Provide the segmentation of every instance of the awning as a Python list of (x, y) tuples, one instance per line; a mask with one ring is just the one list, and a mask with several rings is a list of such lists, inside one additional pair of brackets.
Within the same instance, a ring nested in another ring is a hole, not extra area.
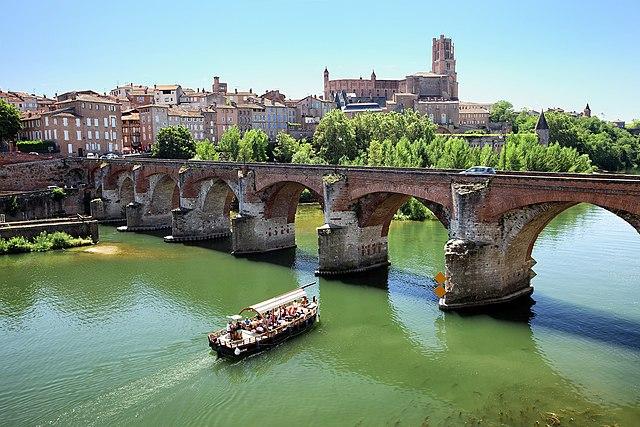
[(306, 296), (306, 292), (300, 288), (289, 292), (251, 306), (244, 309), (251, 309), (261, 314), (292, 302), (296, 300), (301, 299)]

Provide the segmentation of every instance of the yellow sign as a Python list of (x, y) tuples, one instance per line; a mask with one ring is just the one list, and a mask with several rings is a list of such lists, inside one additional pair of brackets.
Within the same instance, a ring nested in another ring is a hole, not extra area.
[(434, 292), (438, 298), (443, 298), (446, 293), (446, 292), (443, 286), (442, 285), (438, 285), (435, 289), (434, 287)]
[(435, 281), (439, 284), (441, 285), (445, 283), (446, 279), (446, 277), (442, 272), (438, 272), (436, 276), (435, 277)]

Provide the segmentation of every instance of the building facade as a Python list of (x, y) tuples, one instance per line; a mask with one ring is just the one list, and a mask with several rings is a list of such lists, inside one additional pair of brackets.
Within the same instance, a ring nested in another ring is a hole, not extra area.
[(183, 93), (181, 85), (174, 84), (176, 85), (154, 85), (153, 91), (154, 93), (154, 103), (159, 105), (163, 105), (167, 106), (172, 105), (179, 105), (179, 100)]
[(122, 114), (122, 123), (123, 147), (122, 152), (126, 153), (144, 151), (141, 145), (140, 118), (140, 114), (135, 109)]
[(24, 129), (19, 136), (20, 139), (38, 139), (54, 141), (62, 153), (71, 156), (82, 156), (89, 152), (99, 153), (122, 152), (122, 126), (120, 105), (107, 97), (78, 93), (66, 94), (63, 101), (55, 102), (52, 110), (40, 112), (36, 114), (27, 114), (22, 117)]

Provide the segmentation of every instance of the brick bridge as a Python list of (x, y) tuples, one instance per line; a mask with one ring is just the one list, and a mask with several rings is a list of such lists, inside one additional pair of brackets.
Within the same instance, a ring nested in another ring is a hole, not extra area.
[[(445, 246), (447, 294), (440, 302), (440, 308), (451, 309), (505, 302), (531, 293), (530, 279), (534, 276), (532, 249), (539, 233), (559, 213), (578, 203), (585, 202), (605, 208), (624, 219), (640, 232), (640, 176), (531, 173), (506, 172), (491, 176), (460, 175), (458, 171), (270, 164), (243, 164), (214, 162), (138, 160), (83, 161), (99, 198), (92, 201), (92, 214), (100, 219), (126, 218), (128, 230), (172, 229), (167, 241), (200, 240), (232, 235), (233, 254), (266, 252), (295, 246), (295, 214), (300, 194), (306, 187), (322, 201), (325, 224), (318, 228), (320, 276), (354, 273), (388, 265), (387, 233), (394, 214), (412, 196), (423, 202), (448, 229), (449, 239)], [(239, 215), (230, 221), (229, 214), (235, 198), (238, 202)]]

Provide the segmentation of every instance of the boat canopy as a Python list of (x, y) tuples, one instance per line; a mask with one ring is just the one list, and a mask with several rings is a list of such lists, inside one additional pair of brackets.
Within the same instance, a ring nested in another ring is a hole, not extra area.
[(302, 298), (306, 296), (306, 293), (304, 289), (299, 288), (284, 294), (280, 295), (259, 303), (249, 306), (241, 311), (252, 310), (262, 315), (263, 314), (269, 311), (287, 304)]

